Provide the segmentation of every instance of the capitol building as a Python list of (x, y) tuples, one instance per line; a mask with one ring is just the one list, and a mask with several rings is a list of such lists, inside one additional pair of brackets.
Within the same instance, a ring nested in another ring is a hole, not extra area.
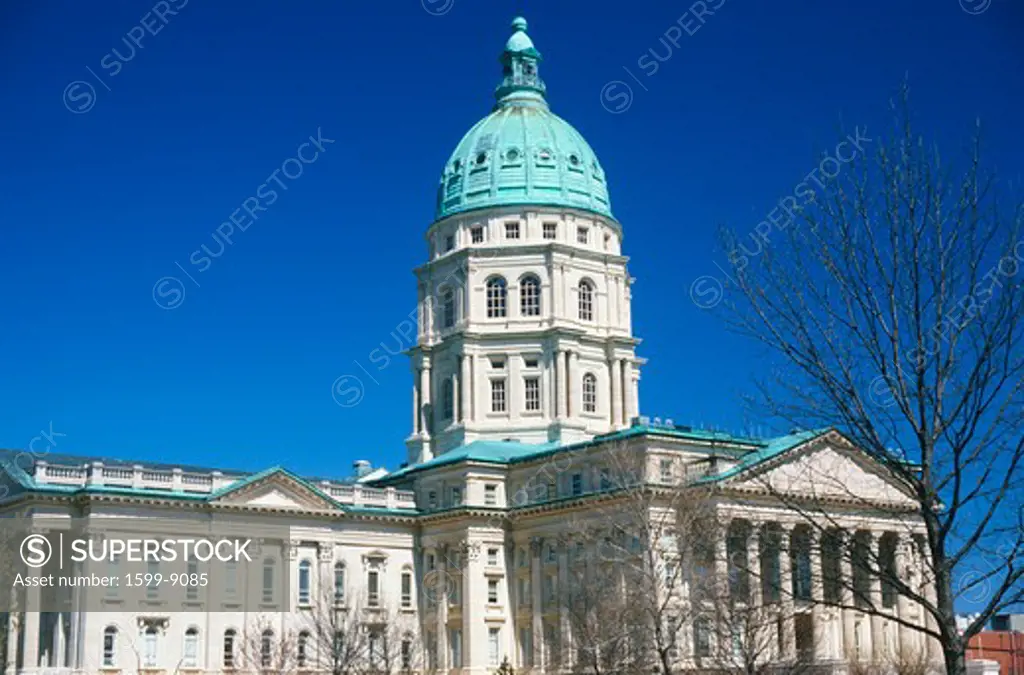
[[(320, 672), (331, 673), (407, 672), (484, 673), (737, 671), (801, 665), (849, 673), (852, 662), (884, 662), (900, 653), (941, 662), (937, 644), (915, 628), (929, 622), (919, 605), (870, 572), (873, 566), (895, 572), (924, 597), (934, 597), (921, 544), (924, 528), (898, 480), (836, 429), (798, 430), (777, 437), (757, 438), (696, 429), (643, 415), (638, 401), (643, 360), (632, 330), (632, 287), (623, 240), (626, 227), (613, 216), (608, 176), (587, 140), (549, 108), (539, 52), (518, 17), (503, 50), (495, 106), (458, 143), (442, 169), (424, 263), (417, 268), (418, 340), (409, 351), (413, 381), (406, 464), (392, 472), (357, 461), (353, 477), (341, 479), (299, 476), (280, 466), (249, 474), (218, 468), (10, 451), (0, 458), (0, 513), (55, 546), (77, 527), (110, 542), (120, 536), (162, 539), (228, 532), (253, 538), (254, 561), (243, 565), (182, 557), (173, 562), (147, 562), (130, 572), (192, 581), (183, 585), (16, 587), (5, 600), (0, 638), (8, 674)], [(116, 561), (79, 563), (75, 573), (116, 575)], [(17, 555), (18, 540), (3, 547)]]

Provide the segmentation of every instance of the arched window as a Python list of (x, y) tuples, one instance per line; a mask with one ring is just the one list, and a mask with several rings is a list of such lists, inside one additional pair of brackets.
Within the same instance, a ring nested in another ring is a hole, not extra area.
[(273, 602), (274, 596), (274, 561), (271, 557), (263, 560), (263, 574), (262, 597), (263, 602), (268, 603)]
[(494, 277), (489, 280), (486, 285), (486, 291), (487, 313), (488, 318), (501, 318), (507, 316), (507, 287), (505, 279), (501, 277)]
[(308, 560), (304, 560), (299, 563), (298, 574), (298, 600), (300, 604), (307, 604), (310, 602), (311, 588), (311, 562)]
[(146, 628), (144, 632), (144, 642), (143, 665), (150, 668), (154, 668), (157, 666), (158, 650), (158, 631), (156, 627), (151, 625)]
[(454, 417), (454, 389), (451, 377), (446, 377), (442, 382), (442, 416), (444, 420), (452, 420)]
[(520, 298), (521, 302), (521, 315), (526, 316), (538, 316), (541, 314), (540, 293), (540, 282), (538, 278), (532, 275), (523, 278), (521, 282)]
[(114, 626), (107, 626), (104, 630), (103, 634), (102, 653), (102, 665), (105, 667), (112, 667), (116, 666), (117, 628)]
[(274, 635), (272, 630), (266, 628), (261, 635), (260, 648), (260, 657), (261, 667), (266, 668), (271, 667), (273, 654), (273, 639)]
[(185, 631), (183, 650), (182, 663), (182, 667), (187, 668), (196, 668), (198, 664), (198, 648), (199, 632), (196, 627), (190, 627)]
[(592, 373), (587, 373), (583, 376), (582, 387), (582, 403), (584, 412), (593, 413), (597, 411), (597, 377)]
[(440, 298), (441, 296), (441, 316), (442, 328), (446, 329), (451, 328), (455, 325), (456, 319), (456, 312), (455, 293), (453, 287), (446, 286), (441, 289)]
[(235, 667), (235, 656), (237, 632), (233, 629), (228, 629), (224, 632), (223, 647), (223, 664), (225, 669), (231, 669)]
[(336, 604), (343, 604), (345, 600), (345, 564), (342, 562), (337, 562), (334, 567), (334, 600)]
[(594, 288), (593, 283), (585, 279), (579, 283), (578, 293), (579, 311), (579, 319), (583, 321), (593, 321), (594, 316), (593, 305)]
[(298, 636), (296, 664), (298, 668), (303, 669), (307, 667), (309, 662), (309, 653), (310, 633), (307, 631), (301, 631)]

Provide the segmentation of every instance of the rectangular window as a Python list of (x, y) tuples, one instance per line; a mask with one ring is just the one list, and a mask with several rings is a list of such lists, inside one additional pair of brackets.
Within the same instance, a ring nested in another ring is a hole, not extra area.
[(156, 667), (158, 658), (158, 633), (156, 628), (151, 626), (146, 629), (144, 636), (144, 643), (143, 664), (145, 667), (152, 668)]
[(530, 377), (524, 379), (525, 407), (525, 411), (541, 411), (540, 390), (540, 379), (536, 377)]
[(495, 548), (489, 548), (487, 551), (487, 565), (494, 567), (498, 566), (499, 562), (499, 549)]
[(518, 595), (518, 602), (522, 605), (531, 604), (532, 601), (530, 580), (524, 577), (518, 578), (518, 585), (517, 589)]
[(543, 598), (545, 604), (549, 604), (553, 603), (555, 599), (556, 577), (553, 575), (548, 575), (544, 577)]
[(198, 582), (199, 576), (199, 567), (198, 562), (191, 560), (187, 564), (187, 572), (189, 579), (186, 586), (186, 600), (193, 602), (197, 601), (199, 596), (199, 583), (192, 583), (193, 578)]
[(410, 572), (403, 572), (401, 578), (401, 606), (404, 608), (412, 608), (412, 576)]
[(520, 224), (517, 222), (510, 222), (505, 224), (506, 238), (509, 239), (519, 239), (520, 235)]
[(114, 627), (109, 627), (104, 630), (103, 639), (102, 663), (104, 667), (114, 667), (116, 662), (116, 643), (117, 631)]
[[(114, 554), (110, 560), (108, 570), (108, 576), (113, 577), (119, 576), (119, 570), (120, 556)], [(105, 593), (106, 597), (111, 598), (115, 598), (119, 596), (118, 585), (107, 586)]]
[(458, 668), (462, 668), (462, 631), (459, 629), (450, 629), (449, 640), (450, 647), (451, 667)]
[(428, 507), (432, 509), (437, 508), (437, 495), (436, 491), (430, 491), (428, 494)]
[(401, 667), (404, 671), (408, 671), (411, 669), (412, 661), (412, 644), (410, 640), (406, 639), (401, 642)]
[(491, 381), (491, 411), (497, 413), (502, 413), (506, 412), (506, 393), (505, 380), (496, 379)]
[(506, 361), (504, 357), (490, 357), (489, 361), (492, 369), (499, 370), (504, 370), (505, 368)]
[(547, 240), (553, 240), (557, 238), (557, 223), (551, 222), (543, 223), (543, 238)]
[(488, 631), (488, 639), (489, 661), (490, 665), (497, 666), (500, 664), (500, 629), (492, 627)]
[(493, 506), (497, 506), (497, 485), (493, 484), (487, 484), (485, 487), (485, 505)]
[(462, 492), (461, 487), (451, 487), (451, 506), (457, 506), (462, 504)]
[(368, 606), (373, 607), (379, 606), (380, 601), (379, 572), (374, 570), (368, 571), (368, 582), (367, 586), (368, 590)]
[(609, 469), (605, 468), (600, 468), (600, 490), (609, 490), (611, 487), (611, 481), (610, 476)]
[(147, 599), (153, 600), (159, 597), (160, 583), (157, 582), (157, 576), (160, 572), (159, 562), (155, 561), (150, 561), (147, 567), (147, 571), (149, 578), (147, 581), (146, 595)]
[(484, 232), (483, 228), (479, 226), (474, 226), (476, 227), (471, 228), (471, 239), (472, 243), (483, 243), (484, 239)]
[(671, 482), (673, 478), (673, 461), (670, 459), (660, 459), (660, 477), (662, 482)]
[(583, 483), (582, 474), (576, 473), (571, 476), (571, 494), (574, 496), (578, 496), (582, 494), (583, 490)]
[(498, 585), (499, 583), (497, 579), (488, 579), (488, 604), (497, 604), (499, 596)]
[(698, 657), (709, 657), (711, 652), (710, 635), (710, 628), (708, 620), (703, 618), (698, 618), (694, 624), (694, 654)]
[(532, 628), (526, 627), (520, 627), (520, 663), (527, 667), (532, 667), (533, 663)]
[(540, 360), (536, 357), (524, 357), (524, 368), (537, 368)]
[(582, 227), (577, 228), (577, 242), (581, 244), (587, 244), (589, 240), (589, 232), (588, 228)]
[(453, 235), (447, 235), (445, 242), (445, 248), (446, 252), (455, 249), (455, 239)]
[(271, 559), (264, 560), (263, 570), (262, 602), (269, 603), (273, 602), (274, 596), (274, 561)]

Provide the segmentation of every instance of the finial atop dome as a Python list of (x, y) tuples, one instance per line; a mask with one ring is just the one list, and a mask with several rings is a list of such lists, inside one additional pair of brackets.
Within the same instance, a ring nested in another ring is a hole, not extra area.
[(500, 106), (513, 103), (524, 104), (531, 103), (545, 105), (544, 96), (546, 88), (538, 73), (538, 65), (542, 59), (541, 55), (526, 32), (528, 24), (525, 18), (517, 15), (512, 22), (513, 34), (508, 38), (501, 59), (504, 77), (495, 94)]

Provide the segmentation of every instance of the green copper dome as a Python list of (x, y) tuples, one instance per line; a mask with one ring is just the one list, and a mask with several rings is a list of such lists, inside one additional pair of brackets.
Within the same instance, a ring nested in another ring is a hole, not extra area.
[(493, 111), (470, 129), (460, 142), (446, 164), (439, 186), (436, 213), (437, 220), (466, 211), (497, 206), (530, 204), (577, 208), (612, 217), (604, 172), (590, 146), (571, 125), (550, 111), (545, 96), (546, 88), (538, 73), (541, 56), (526, 32), (526, 19), (516, 18), (512, 24), (513, 32), (501, 57), (504, 78), (495, 93), (497, 103)]

